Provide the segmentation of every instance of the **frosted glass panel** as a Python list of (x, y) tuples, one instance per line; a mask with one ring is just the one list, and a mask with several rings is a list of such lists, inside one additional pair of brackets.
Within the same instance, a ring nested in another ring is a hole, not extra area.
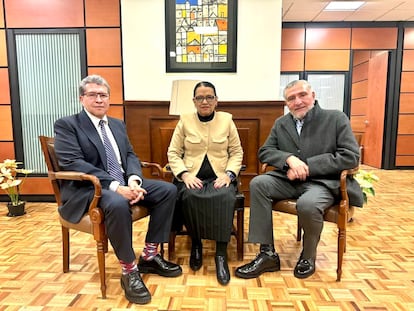
[(56, 34), (32, 33), (28, 34), (15, 34), (19, 90), (22, 134), (24, 155), (24, 166), (35, 170), (35, 173), (46, 173), (47, 171), (41, 151), (38, 136), (42, 135), (53, 136), (53, 125), (56, 119), (80, 111), (81, 106), (78, 99), (78, 84), (81, 78), (80, 42), (79, 34), (70, 33)]
[(343, 111), (344, 103), (345, 81), (345, 74), (309, 74), (307, 79), (312, 86), (316, 94), (316, 98), (321, 107), (328, 109), (335, 109)]

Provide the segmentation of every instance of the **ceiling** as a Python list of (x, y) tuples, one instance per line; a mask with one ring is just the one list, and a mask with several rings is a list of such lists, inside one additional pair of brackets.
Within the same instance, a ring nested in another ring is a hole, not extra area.
[(330, 1), (326, 0), (282, 0), (283, 14), (282, 22), (340, 22), (365, 21), (374, 22), (397, 21), (414, 21), (414, 0), (408, 0), (404, 1), (400, 0), (366, 0), (365, 4), (355, 11), (341, 12), (324, 12), (323, 10)]

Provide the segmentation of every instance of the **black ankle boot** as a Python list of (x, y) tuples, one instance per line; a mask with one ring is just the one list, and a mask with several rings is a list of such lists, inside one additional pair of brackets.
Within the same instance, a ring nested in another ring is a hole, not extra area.
[(196, 271), (200, 269), (202, 265), (202, 244), (201, 240), (192, 240), (192, 244), (190, 258), (190, 268), (194, 271)]

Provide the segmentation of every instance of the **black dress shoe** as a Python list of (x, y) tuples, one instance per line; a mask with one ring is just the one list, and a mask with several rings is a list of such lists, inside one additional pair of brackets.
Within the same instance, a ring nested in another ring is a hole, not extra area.
[(202, 245), (196, 244), (192, 244), (190, 259), (190, 268), (194, 271), (196, 271), (200, 269), (202, 265)]
[(261, 251), (253, 261), (240, 267), (236, 269), (235, 274), (238, 277), (246, 279), (259, 277), (263, 272), (272, 272), (280, 270), (280, 261), (279, 257), (276, 253), (273, 255), (269, 255)]
[(125, 292), (125, 297), (131, 302), (139, 304), (148, 304), (151, 300), (151, 295), (140, 276), (139, 271), (135, 271), (121, 276), (121, 285)]
[(230, 279), (230, 274), (226, 256), (216, 255), (215, 258), (216, 270), (216, 274), (218, 282), (222, 285), (226, 285), (229, 283)]
[(306, 259), (300, 258), (294, 269), (294, 276), (301, 279), (306, 278), (314, 274), (315, 270), (315, 260), (313, 259)]
[(182, 274), (182, 270), (180, 266), (176, 264), (164, 260), (158, 253), (153, 259), (149, 260), (144, 260), (141, 256), (138, 264), (139, 271), (142, 273), (152, 273), (167, 277), (174, 277), (178, 276)]

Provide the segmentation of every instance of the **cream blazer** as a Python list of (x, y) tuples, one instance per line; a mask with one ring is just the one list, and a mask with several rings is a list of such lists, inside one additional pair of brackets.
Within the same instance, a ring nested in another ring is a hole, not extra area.
[(182, 115), (174, 131), (167, 153), (169, 164), (174, 175), (176, 176), (187, 170), (190, 174), (197, 175), (206, 154), (216, 175), (219, 176), (229, 170), (238, 175), (242, 163), (243, 155), (243, 151), (237, 129), (233, 121), (230, 113), (216, 111), (213, 119), (208, 122), (201, 122), (196, 113)]

